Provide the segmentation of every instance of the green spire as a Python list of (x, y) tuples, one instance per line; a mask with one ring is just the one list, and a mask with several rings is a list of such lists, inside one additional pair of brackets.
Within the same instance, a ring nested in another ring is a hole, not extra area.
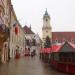
[(48, 15), (47, 9), (46, 7), (45, 15)]
[(47, 16), (50, 20), (50, 16), (47, 11), (47, 7), (44, 15), (43, 16), (43, 20), (46, 16), (47, 19)]

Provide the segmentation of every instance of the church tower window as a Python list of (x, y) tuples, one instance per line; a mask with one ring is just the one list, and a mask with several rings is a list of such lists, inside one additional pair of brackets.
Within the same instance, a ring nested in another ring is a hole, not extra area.
[(48, 33), (48, 31), (45, 32)]
[(49, 19), (46, 19), (46, 23), (48, 20)]

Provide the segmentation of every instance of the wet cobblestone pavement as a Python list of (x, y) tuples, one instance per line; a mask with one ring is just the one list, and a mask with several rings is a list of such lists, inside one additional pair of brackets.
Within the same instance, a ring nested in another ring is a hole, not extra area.
[(1, 65), (0, 66), (0, 75), (67, 75), (63, 73), (60, 73), (52, 69), (51, 69), (49, 65), (45, 64), (37, 57), (33, 58), (29, 57), (23, 57), (23, 58), (15, 60), (13, 61), (12, 59), (9, 63)]

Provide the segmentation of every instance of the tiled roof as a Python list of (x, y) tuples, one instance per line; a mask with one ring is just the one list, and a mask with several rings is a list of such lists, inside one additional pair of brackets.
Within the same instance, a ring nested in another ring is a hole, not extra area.
[(52, 52), (75, 52), (75, 44), (74, 44), (70, 42), (66, 42), (61, 45), (53, 45), (52, 48)]
[(58, 40), (62, 42), (62, 41), (66, 40), (71, 41), (71, 40), (75, 40), (75, 32), (52, 32), (52, 39), (53, 41)]
[(34, 34), (34, 33), (29, 27), (25, 25), (24, 28), (23, 28), (26, 34)]
[(74, 44), (70, 42), (69, 41), (70, 46), (72, 46), (75, 50), (75, 44)]

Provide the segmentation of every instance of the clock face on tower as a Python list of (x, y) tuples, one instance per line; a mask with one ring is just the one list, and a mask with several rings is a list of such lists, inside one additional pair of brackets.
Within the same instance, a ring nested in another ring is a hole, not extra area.
[(48, 20), (49, 19), (46, 19), (46, 23)]

